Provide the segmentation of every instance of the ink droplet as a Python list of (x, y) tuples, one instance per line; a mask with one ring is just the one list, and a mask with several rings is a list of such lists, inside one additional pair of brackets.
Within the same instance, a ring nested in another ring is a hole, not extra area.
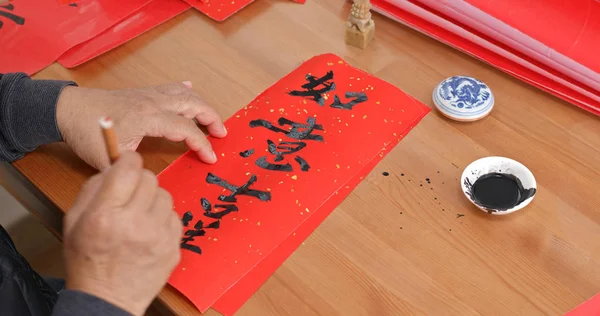
[(401, 176), (404, 176), (404, 173), (401, 173)]
[(383, 172), (382, 175), (387, 177), (388, 175), (389, 177), (389, 173), (387, 172)]
[(420, 184), (421, 188), (423, 185), (424, 184)]

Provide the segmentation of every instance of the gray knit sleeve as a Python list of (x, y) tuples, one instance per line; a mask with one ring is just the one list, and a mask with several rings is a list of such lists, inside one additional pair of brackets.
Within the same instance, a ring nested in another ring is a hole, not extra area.
[(63, 88), (70, 85), (76, 86), (75, 82), (50, 80), (33, 80), (24, 73), (11, 73), (7, 74), (0, 74), (0, 161), (12, 161), (22, 158), (24, 154), (33, 151), (40, 145), (55, 142), (62, 140), (56, 121), (56, 108), (59, 96)]

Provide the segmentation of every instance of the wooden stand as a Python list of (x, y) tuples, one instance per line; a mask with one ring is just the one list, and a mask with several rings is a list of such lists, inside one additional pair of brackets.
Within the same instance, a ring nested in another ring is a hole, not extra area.
[(369, 0), (355, 0), (352, 6), (351, 12), (347, 22), (346, 37), (346, 43), (360, 48), (365, 49), (373, 38), (374, 38), (375, 24), (371, 17), (370, 10), (372, 6)]

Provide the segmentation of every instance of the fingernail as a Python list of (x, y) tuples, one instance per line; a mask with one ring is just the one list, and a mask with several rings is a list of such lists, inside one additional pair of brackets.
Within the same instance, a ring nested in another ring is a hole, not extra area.
[(227, 134), (227, 130), (225, 126), (223, 124), (223, 130), (225, 134)]
[(191, 89), (192, 87), (192, 82), (190, 81), (183, 81), (182, 84), (184, 84), (186, 87)]
[(213, 154), (213, 160), (216, 161), (217, 159), (216, 153), (213, 151), (212, 156)]

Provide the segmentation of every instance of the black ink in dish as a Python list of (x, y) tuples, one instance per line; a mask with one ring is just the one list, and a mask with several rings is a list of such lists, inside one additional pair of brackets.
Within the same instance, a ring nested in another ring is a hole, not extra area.
[(500, 173), (490, 173), (479, 177), (472, 185), (467, 178), (465, 184), (470, 192), (467, 192), (474, 202), (486, 209), (490, 213), (498, 211), (505, 211), (518, 205), (522, 202), (532, 197), (536, 193), (536, 188), (525, 189), (519, 179), (515, 175)]

